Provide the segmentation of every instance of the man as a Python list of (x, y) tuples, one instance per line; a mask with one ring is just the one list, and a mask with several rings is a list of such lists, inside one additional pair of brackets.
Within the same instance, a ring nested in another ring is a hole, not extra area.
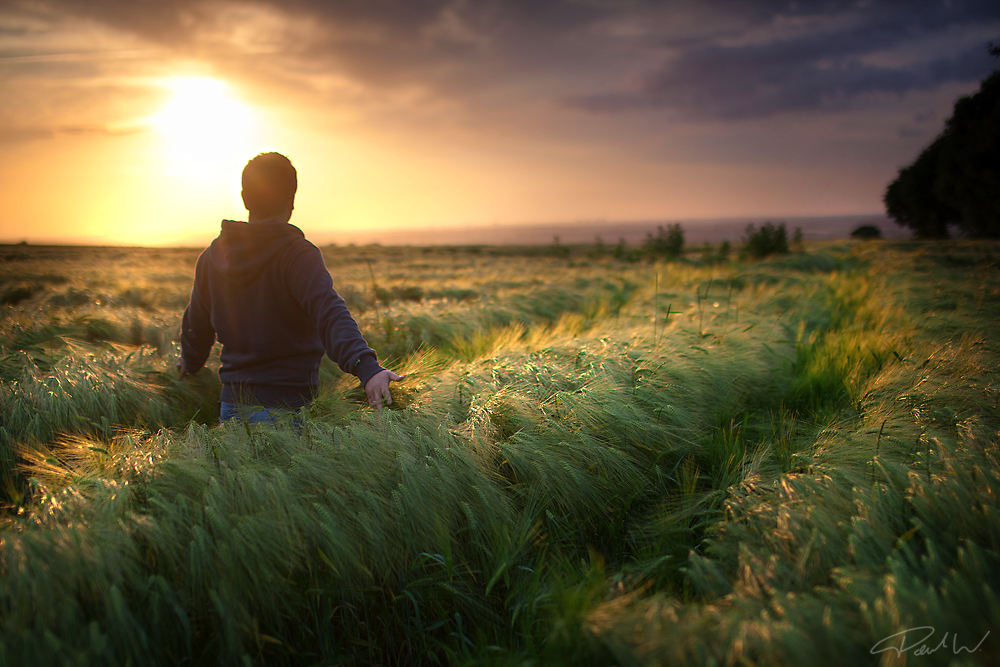
[(204, 364), (217, 337), (222, 345), (219, 375), (222, 382), (220, 422), (238, 416), (254, 421), (272, 421), (276, 413), (295, 411), (311, 402), (319, 388), (319, 364), (325, 351), (344, 371), (359, 377), (371, 406), (381, 411), (383, 403), (392, 404), (389, 383), (403, 378), (379, 365), (375, 351), (368, 346), (342, 298), (336, 293), (320, 252), (295, 226), (289, 224), (297, 188), (297, 172), (285, 155), (264, 152), (248, 162), (242, 173), (242, 198), (248, 213), (248, 222), (223, 220), (220, 234), (197, 260), (193, 290), (182, 320), (180, 378), (197, 372)]

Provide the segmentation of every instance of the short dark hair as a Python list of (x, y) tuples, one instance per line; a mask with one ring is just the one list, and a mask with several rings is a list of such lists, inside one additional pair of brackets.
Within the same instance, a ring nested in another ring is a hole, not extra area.
[(268, 217), (280, 214), (294, 203), (294, 199), (297, 188), (297, 172), (287, 157), (277, 152), (260, 153), (250, 160), (243, 169), (241, 182), (244, 202), (248, 210), (261, 217)]

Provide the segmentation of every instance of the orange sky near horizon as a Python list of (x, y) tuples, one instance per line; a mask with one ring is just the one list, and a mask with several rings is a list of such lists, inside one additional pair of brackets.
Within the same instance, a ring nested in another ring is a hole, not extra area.
[[(363, 29), (344, 33), (325, 7), (305, 0), (298, 13), (268, 4), (184, 2), (193, 17), (171, 33), (169, 12), (160, 23), (140, 15), (128, 18), (117, 0), (102, 0), (89, 11), (62, 0), (45, 0), (0, 10), (0, 141), (5, 159), (0, 162), (0, 242), (63, 242), (132, 245), (201, 245), (216, 236), (221, 218), (246, 219), (238, 192), (241, 166), (257, 152), (276, 150), (289, 156), (300, 172), (293, 225), (335, 241), (338, 231), (609, 220), (618, 221), (740, 217), (877, 214), (885, 185), (939, 130), (955, 98), (976, 89), (971, 74), (898, 94), (862, 92), (852, 104), (830, 104), (818, 96), (811, 109), (798, 109), (803, 93), (772, 101), (773, 86), (763, 84), (746, 100), (713, 101), (712, 80), (669, 79), (677, 94), (659, 98), (652, 72), (686, 56), (681, 46), (663, 52), (656, 29), (681, 41), (705, 27), (672, 14), (650, 28), (628, 13), (605, 16), (587, 26), (591, 44), (579, 40), (578, 16), (535, 29), (543, 56), (459, 11), (466, 5), (444, 2), (438, 14), (417, 16), (401, 5), (394, 14), (364, 16)], [(745, 22), (745, 43), (777, 45), (807, 37), (808, 23), (791, 23), (778, 14), (770, 19), (729, 18), (718, 34), (732, 34), (735, 19)], [(933, 44), (948, 58), (999, 26), (995, 21)], [(698, 59), (746, 46), (708, 36)], [(917, 57), (897, 48), (893, 68)]]
[[(623, 220), (744, 216), (850, 214), (877, 211), (877, 204), (862, 198), (846, 201), (823, 185), (810, 187), (809, 178), (769, 166), (653, 162), (623, 154), (612, 146), (583, 146), (486, 136), (442, 146), (433, 137), (399, 136), (324, 128), (322, 121), (298, 110), (283, 108), (264, 109), (242, 101), (239, 92), (219, 78), (183, 77), (178, 80), (209, 85), (201, 100), (189, 95), (179, 101), (189, 106), (167, 124), (156, 117), (178, 104), (174, 97), (124, 131), (59, 134), (9, 146), (0, 173), (6, 208), (17, 216), (0, 224), (0, 240), (135, 245), (202, 244), (216, 235), (221, 218), (246, 219), (239, 193), (239, 173), (247, 159), (262, 151), (276, 150), (290, 156), (299, 171), (300, 185), (292, 222), (309, 231), (335, 235), (337, 230), (465, 226), (602, 219)], [(216, 108), (245, 116), (235, 125), (216, 115)], [(176, 79), (166, 78), (153, 84), (169, 89)], [(226, 90), (224, 98), (210, 88)]]

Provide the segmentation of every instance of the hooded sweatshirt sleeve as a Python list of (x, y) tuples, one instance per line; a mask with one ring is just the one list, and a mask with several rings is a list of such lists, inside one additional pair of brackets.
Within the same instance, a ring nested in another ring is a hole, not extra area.
[(206, 256), (204, 252), (199, 258), (196, 267), (194, 285), (189, 303), (183, 314), (181, 337), (181, 354), (188, 373), (195, 373), (203, 367), (210, 353), (216, 338), (216, 333), (211, 321), (210, 295), (206, 285)]
[(384, 369), (379, 365), (375, 351), (369, 347), (342, 297), (335, 291), (332, 280), (318, 248), (308, 242), (306, 247), (299, 253), (288, 253), (291, 257), (286, 268), (287, 283), (300, 306), (306, 311), (315, 324), (327, 354), (345, 372), (357, 376), (363, 387), (372, 376)]

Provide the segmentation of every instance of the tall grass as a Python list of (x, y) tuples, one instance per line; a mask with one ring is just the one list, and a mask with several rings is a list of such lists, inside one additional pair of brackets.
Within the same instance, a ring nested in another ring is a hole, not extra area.
[[(960, 634), (971, 647), (997, 622), (998, 405), (994, 296), (1000, 284), (975, 261), (964, 270), (927, 268), (927, 248), (854, 245), (755, 264), (677, 262), (664, 266), (560, 258), (418, 253), (394, 257), (395, 277), (378, 256), (344, 268), (358, 299), (407, 290), (474, 290), (475, 300), (388, 300), (358, 316), (393, 353), (407, 380), (396, 391), (397, 410), (369, 413), (353, 381), (323, 367), (326, 384), (300, 430), (233, 424), (209, 428), (184, 413), (215, 388), (190, 389), (167, 379), (170, 351), (61, 338), (15, 351), (20, 376), (3, 381), (18, 419), (5, 418), (26, 494), (0, 527), (0, 664), (513, 664), (865, 664), (893, 658), (869, 652), (885, 636), (923, 624)], [(911, 294), (929, 280), (969, 301), (932, 319)], [(972, 661), (998, 649), (991, 634)]]
[[(630, 604), (627, 612), (609, 616), (599, 608), (594, 613), (595, 630), (618, 647), (618, 655), (625, 664), (699, 662), (785, 664), (864, 664), (877, 661), (870, 652), (881, 640), (910, 628), (935, 628), (932, 650), (948, 631), (947, 650), (923, 658), (929, 664), (951, 664), (965, 657), (972, 664), (987, 664), (1000, 648), (992, 631), (1000, 617), (998, 564), (1000, 536), (995, 518), (1000, 480), (995, 439), (1000, 416), (994, 406), (970, 406), (967, 386), (927, 390), (953, 373), (969, 371), (968, 355), (979, 356), (979, 372), (996, 367), (996, 353), (982, 359), (982, 340), (968, 340), (933, 365), (901, 365), (869, 382), (865, 409), (876, 414), (885, 430), (868, 418), (824, 432), (807, 471), (786, 476), (767, 484), (745, 484), (727, 498), (726, 520), (716, 525), (706, 554), (692, 554), (688, 567), (693, 586), (718, 604), (694, 606), (676, 598), (657, 596)], [(927, 406), (940, 402), (971, 407), (959, 423), (930, 422), (914, 405)], [(904, 643), (913, 647), (923, 632), (909, 635)], [(978, 653), (956, 652), (955, 646), (978, 647)], [(891, 651), (880, 657), (890, 665), (898, 654)]]

